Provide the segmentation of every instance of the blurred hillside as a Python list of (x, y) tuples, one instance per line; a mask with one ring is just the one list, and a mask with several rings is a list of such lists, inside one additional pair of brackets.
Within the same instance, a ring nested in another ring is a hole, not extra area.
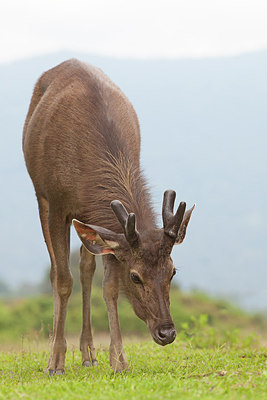
[[(206, 336), (210, 345), (216, 345), (224, 343), (235, 338), (247, 340), (258, 339), (262, 342), (266, 341), (267, 321), (263, 316), (255, 314), (248, 314), (223, 300), (211, 298), (200, 292), (182, 293), (175, 282), (171, 288), (171, 314), (180, 337), (192, 338), (201, 347)], [(22, 337), (30, 341), (48, 338), (52, 331), (53, 315), (53, 299), (49, 277), (49, 268), (37, 289), (37, 293), (26, 296), (17, 296), (0, 300), (0, 341), (3, 346), (9, 343), (20, 343)], [(93, 282), (92, 299), (92, 324), (94, 333), (109, 333), (107, 310), (102, 293), (103, 268), (101, 258), (97, 258), (97, 266)], [(78, 251), (71, 255), (72, 272), (74, 279), (74, 286), (69, 302), (66, 325), (67, 336), (74, 337), (80, 335), (81, 325), (81, 298), (78, 263), (79, 257)], [(135, 315), (130, 303), (121, 295), (118, 307), (122, 333), (127, 336), (135, 336), (141, 339), (149, 336), (147, 326)]]
[[(266, 244), (267, 224), (267, 211), (264, 203), (267, 196), (266, 178), (267, 118), (267, 82), (266, 78), (267, 52), (259, 52), (236, 57), (195, 60), (124, 60), (96, 57), (83, 54), (61, 53), (0, 65), (0, 83), (1, 87), (0, 108), (0, 139), (1, 229), (0, 233), (1, 253), (0, 279), (4, 288), (6, 283), (13, 287), (23, 282), (37, 283), (41, 278), (49, 259), (42, 236), (33, 188), (25, 170), (21, 146), (22, 128), (35, 81), (43, 71), (66, 59), (74, 56), (101, 67), (121, 88), (132, 102), (139, 116), (142, 136), (142, 164), (151, 187), (156, 210), (160, 216), (162, 194), (165, 189), (172, 188), (177, 191), (177, 201), (184, 200), (190, 205), (197, 203), (185, 242), (173, 251), (173, 257), (177, 268), (179, 285), (184, 289), (197, 288), (214, 295), (226, 296), (248, 309), (263, 310), (267, 309), (267, 248)], [(73, 248), (78, 247), (78, 240), (74, 237)]]

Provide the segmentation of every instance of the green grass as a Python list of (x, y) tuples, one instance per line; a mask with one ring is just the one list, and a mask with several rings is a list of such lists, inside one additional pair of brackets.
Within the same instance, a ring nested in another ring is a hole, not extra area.
[(79, 350), (68, 350), (66, 360), (66, 373), (62, 376), (48, 377), (45, 371), (49, 351), (27, 351), (23, 349), (18, 352), (5, 352), (0, 355), (0, 399), (89, 399), (178, 399), (196, 399), (200, 398), (209, 399), (216, 397), (216, 399), (266, 399), (267, 391), (267, 353), (263, 348), (255, 348), (250, 344), (238, 343), (202, 348), (198, 348), (192, 340), (185, 341), (178, 338), (175, 343), (163, 348), (151, 342), (144, 342), (140, 344), (128, 344), (125, 348), (130, 366), (130, 371), (116, 374), (110, 369), (107, 349), (98, 350), (99, 367), (87, 368), (81, 366), (81, 358)]
[[(12, 298), (0, 300), (0, 399), (97, 399), (139, 399), (215, 399), (236, 400), (251, 399), (256, 400), (267, 399), (267, 350), (260, 346), (267, 343), (267, 321), (262, 315), (250, 315), (220, 299), (213, 299), (201, 293), (183, 293), (174, 284), (171, 293), (171, 313), (179, 334), (174, 344), (162, 348), (148, 339), (147, 326), (135, 316), (131, 307), (124, 299), (120, 299), (119, 310), (121, 327), (128, 343), (125, 348), (130, 367), (129, 373), (115, 374), (109, 365), (108, 343), (107, 339), (108, 321), (106, 309), (102, 295), (100, 270), (98, 272), (92, 295), (92, 314), (95, 342), (98, 348), (97, 355), (99, 366), (91, 368), (82, 367), (77, 338), (81, 328), (81, 298), (78, 284), (69, 301), (66, 329), (68, 340), (68, 351), (66, 357), (66, 373), (62, 376), (48, 377), (45, 370), (49, 355), (48, 335), (51, 331), (53, 310), (52, 297), (49, 293), (27, 298)], [(130, 344), (128, 335), (133, 335)]]

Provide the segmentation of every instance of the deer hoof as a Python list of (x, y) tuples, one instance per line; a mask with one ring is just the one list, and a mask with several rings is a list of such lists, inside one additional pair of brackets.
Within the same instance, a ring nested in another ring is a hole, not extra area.
[(48, 372), (49, 376), (60, 375), (64, 374), (65, 371), (62, 369), (55, 370), (51, 369), (48, 369)]
[(86, 360), (87, 361), (83, 361), (82, 365), (85, 367), (98, 366), (98, 362), (97, 360), (93, 360), (92, 363), (90, 361)]
[(55, 375), (61, 375), (65, 373), (65, 371), (61, 369), (59, 369), (55, 371)]
[(91, 365), (90, 361), (86, 360), (87, 361), (83, 361), (82, 365), (85, 367), (90, 367)]

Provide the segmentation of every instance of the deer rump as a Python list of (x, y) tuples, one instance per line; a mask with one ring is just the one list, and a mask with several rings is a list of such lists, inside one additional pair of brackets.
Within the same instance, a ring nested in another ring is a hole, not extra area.
[(175, 339), (176, 333), (170, 313), (169, 298), (170, 283), (175, 271), (170, 255), (173, 245), (182, 243), (194, 206), (186, 212), (186, 204), (182, 201), (174, 215), (175, 191), (167, 190), (164, 194), (162, 211), (163, 228), (157, 228), (155, 215), (151, 205), (149, 190), (140, 168), (140, 133), (138, 119), (130, 102), (117, 86), (99, 69), (76, 60), (69, 60), (44, 73), (36, 84), (25, 123), (23, 134), (23, 148), (27, 168), (33, 182), (38, 203), (41, 225), (51, 261), (51, 278), (54, 300), (53, 336), (48, 368), (50, 375), (64, 373), (66, 345), (64, 330), (68, 298), (72, 289), (72, 277), (69, 266), (70, 226), (72, 222), (82, 242), (80, 266), (83, 304), (83, 322), (80, 343), (83, 365), (88, 366), (97, 364), (92, 335), (90, 301), (92, 280), (95, 268), (95, 255), (103, 255), (104, 269), (103, 292), (108, 312), (111, 339), (110, 350), (110, 362), (115, 372), (129, 368), (122, 344), (117, 307), (119, 288), (123, 288), (137, 316), (145, 321), (154, 340), (161, 345), (169, 344)]

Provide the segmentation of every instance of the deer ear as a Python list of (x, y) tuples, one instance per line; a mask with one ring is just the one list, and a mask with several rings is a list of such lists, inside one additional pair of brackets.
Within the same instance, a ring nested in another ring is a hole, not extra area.
[(181, 244), (183, 241), (185, 237), (188, 224), (191, 217), (191, 215), (194, 209), (196, 204), (194, 204), (192, 208), (185, 212), (182, 222), (178, 231), (178, 233), (175, 241), (175, 245), (177, 244)]
[(72, 224), (73, 223), (79, 237), (84, 245), (91, 253), (95, 255), (99, 255), (114, 254), (115, 250), (121, 246), (123, 239), (124, 235), (115, 233), (107, 229), (98, 226), (85, 224), (73, 218)]

